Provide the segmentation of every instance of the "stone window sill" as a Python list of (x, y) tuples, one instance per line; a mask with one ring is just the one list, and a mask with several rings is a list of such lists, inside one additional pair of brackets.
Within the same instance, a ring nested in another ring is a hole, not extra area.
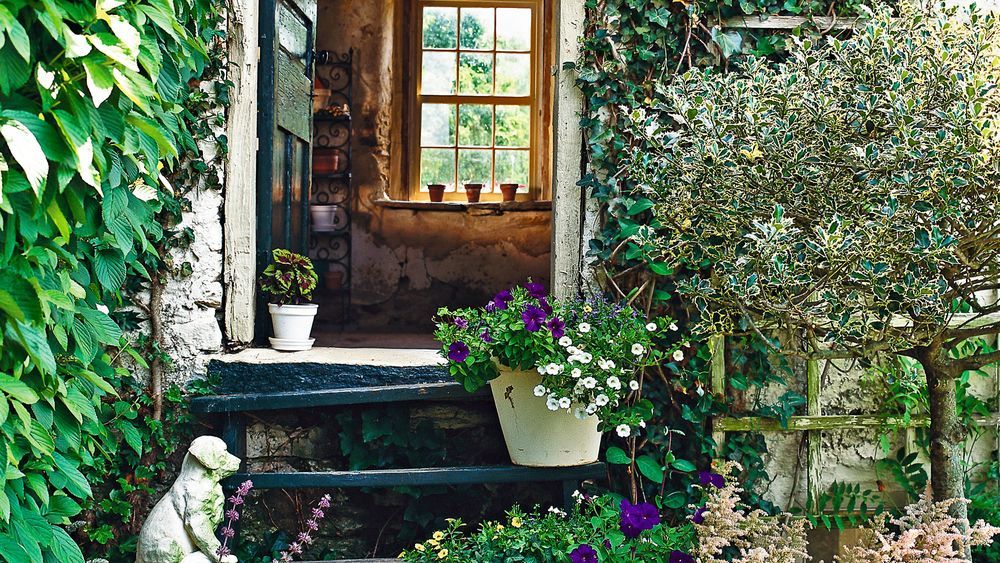
[(443, 211), (456, 212), (482, 210), (500, 213), (507, 212), (540, 211), (551, 211), (553, 203), (549, 200), (537, 201), (489, 202), (472, 203), (457, 201), (448, 201), (440, 202), (379, 199), (374, 202), (380, 206), (395, 209), (408, 209), (416, 211)]

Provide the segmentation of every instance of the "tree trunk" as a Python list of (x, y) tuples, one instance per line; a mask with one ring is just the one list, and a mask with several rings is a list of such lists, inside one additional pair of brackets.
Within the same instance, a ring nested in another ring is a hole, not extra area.
[[(958, 416), (956, 393), (956, 375), (942, 368), (935, 360), (936, 352), (929, 350), (918, 355), (925, 372), (929, 396), (930, 416), (930, 427), (929, 431), (930, 443), (931, 481), (934, 500), (941, 501), (952, 498), (965, 498), (965, 477), (962, 465), (963, 441), (965, 437), (965, 430)], [(967, 515), (967, 505), (963, 503), (955, 503), (950, 510), (951, 515), (959, 520), (960, 529), (964, 531), (968, 528)]]

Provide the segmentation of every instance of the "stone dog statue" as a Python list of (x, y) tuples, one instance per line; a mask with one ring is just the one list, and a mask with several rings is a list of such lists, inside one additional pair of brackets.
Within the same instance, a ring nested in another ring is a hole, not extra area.
[(220, 558), (217, 553), (221, 545), (215, 534), (222, 520), (225, 498), (220, 481), (236, 473), (240, 464), (240, 459), (228, 453), (225, 442), (213, 436), (200, 436), (193, 441), (184, 457), (180, 473), (170, 489), (154, 507), (143, 526), (139, 536), (136, 563), (221, 563), (237, 563), (237, 558), (231, 555)]

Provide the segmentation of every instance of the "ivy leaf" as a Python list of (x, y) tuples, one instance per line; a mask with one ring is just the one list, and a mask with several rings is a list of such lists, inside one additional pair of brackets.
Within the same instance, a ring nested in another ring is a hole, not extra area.
[(86, 58), (83, 62), (86, 74), (86, 82), (95, 107), (100, 107), (102, 103), (109, 98), (113, 90), (114, 80), (107, 66), (102, 64), (99, 64), (91, 58)]
[(663, 481), (663, 476), (664, 472), (662, 467), (658, 461), (651, 455), (646, 454), (636, 459), (636, 464), (641, 474), (651, 481), (659, 483)]
[(631, 464), (632, 460), (631, 457), (626, 454), (625, 451), (618, 447), (612, 446), (607, 449), (606, 456), (607, 462), (612, 464), (623, 465)]
[(50, 548), (55, 559), (61, 563), (84, 563), (85, 559), (80, 549), (72, 538), (65, 530), (60, 527), (52, 526), (52, 539)]
[(711, 39), (720, 49), (723, 57), (727, 59), (733, 55), (740, 52), (742, 44), (742, 37), (738, 32), (734, 31), (723, 32), (719, 27), (713, 27), (711, 33)]
[(30, 130), (17, 120), (9, 120), (0, 126), (0, 134), (5, 140), (14, 159), (22, 168), (35, 195), (39, 196), (49, 171), (49, 164), (44, 152), (35, 137)]
[(126, 275), (126, 267), (122, 253), (116, 249), (106, 249), (96, 252), (94, 258), (94, 268), (99, 282), (108, 291), (115, 292), (119, 290), (124, 282)]

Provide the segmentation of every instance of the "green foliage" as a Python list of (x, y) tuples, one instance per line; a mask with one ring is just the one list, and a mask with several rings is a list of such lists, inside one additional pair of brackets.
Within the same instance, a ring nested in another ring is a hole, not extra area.
[(121, 358), (141, 359), (116, 323), (126, 316), (113, 311), (123, 305), (123, 287), (128, 279), (149, 279), (161, 262), (157, 247), (166, 236), (157, 216), (172, 195), (164, 177), (175, 169), (180, 155), (195, 148), (183, 103), (191, 80), (200, 76), (207, 62), (206, 42), (215, 32), (201, 28), (214, 8), (207, 2), (155, 0), (129, 2), (102, 0), (92, 4), (55, 0), (38, 3), (16, 0), (0, 5), (0, 235), (0, 429), (5, 437), (0, 443), (0, 559), (13, 562), (84, 561), (80, 550), (61, 526), (77, 515), (92, 493), (91, 468), (102, 465), (117, 449), (107, 444), (117, 435), (125, 439), (127, 448), (141, 447), (134, 410), (115, 398), (121, 380), (132, 376), (121, 365)]
[(685, 281), (678, 290), (699, 308), (700, 327), (708, 331), (747, 330), (758, 327), (804, 329), (809, 350), (819, 351), (832, 345), (866, 355), (875, 350), (908, 350), (943, 332), (957, 300), (974, 304), (974, 292), (995, 285), (1000, 276), (994, 261), (1000, 215), (1000, 162), (993, 156), (1000, 148), (993, 119), (1000, 107), (998, 59), (991, 46), (1000, 28), (993, 16), (908, 13), (898, 17), (883, 8), (846, 40), (796, 41), (781, 64), (751, 58), (738, 74), (689, 71), (664, 87), (665, 102), (629, 112), (630, 126), (653, 147), (631, 150), (622, 171), (654, 200), (654, 233), (641, 234), (654, 250), (647, 259), (674, 265), (711, 261), (711, 270)]
[(485, 522), (472, 535), (466, 535), (462, 520), (450, 520), (446, 529), (434, 533), (432, 537), (401, 554), (401, 560), (414, 563), (441, 561), (496, 563), (514, 561), (538, 563), (571, 561), (568, 554), (582, 544), (587, 544), (594, 548), (602, 561), (668, 561), (673, 551), (689, 551), (694, 542), (694, 532), (688, 523), (675, 528), (660, 524), (633, 540), (627, 539), (620, 529), (621, 513), (619, 506), (620, 497), (605, 495), (597, 497), (582, 498), (569, 515), (555, 508), (543, 514), (538, 510), (526, 513), (516, 507), (508, 512), (505, 522)]
[(308, 303), (317, 285), (318, 278), (312, 262), (308, 257), (283, 249), (276, 249), (272, 251), (273, 262), (267, 266), (261, 276), (260, 287), (262, 292), (271, 296), (271, 302), (279, 305)]

